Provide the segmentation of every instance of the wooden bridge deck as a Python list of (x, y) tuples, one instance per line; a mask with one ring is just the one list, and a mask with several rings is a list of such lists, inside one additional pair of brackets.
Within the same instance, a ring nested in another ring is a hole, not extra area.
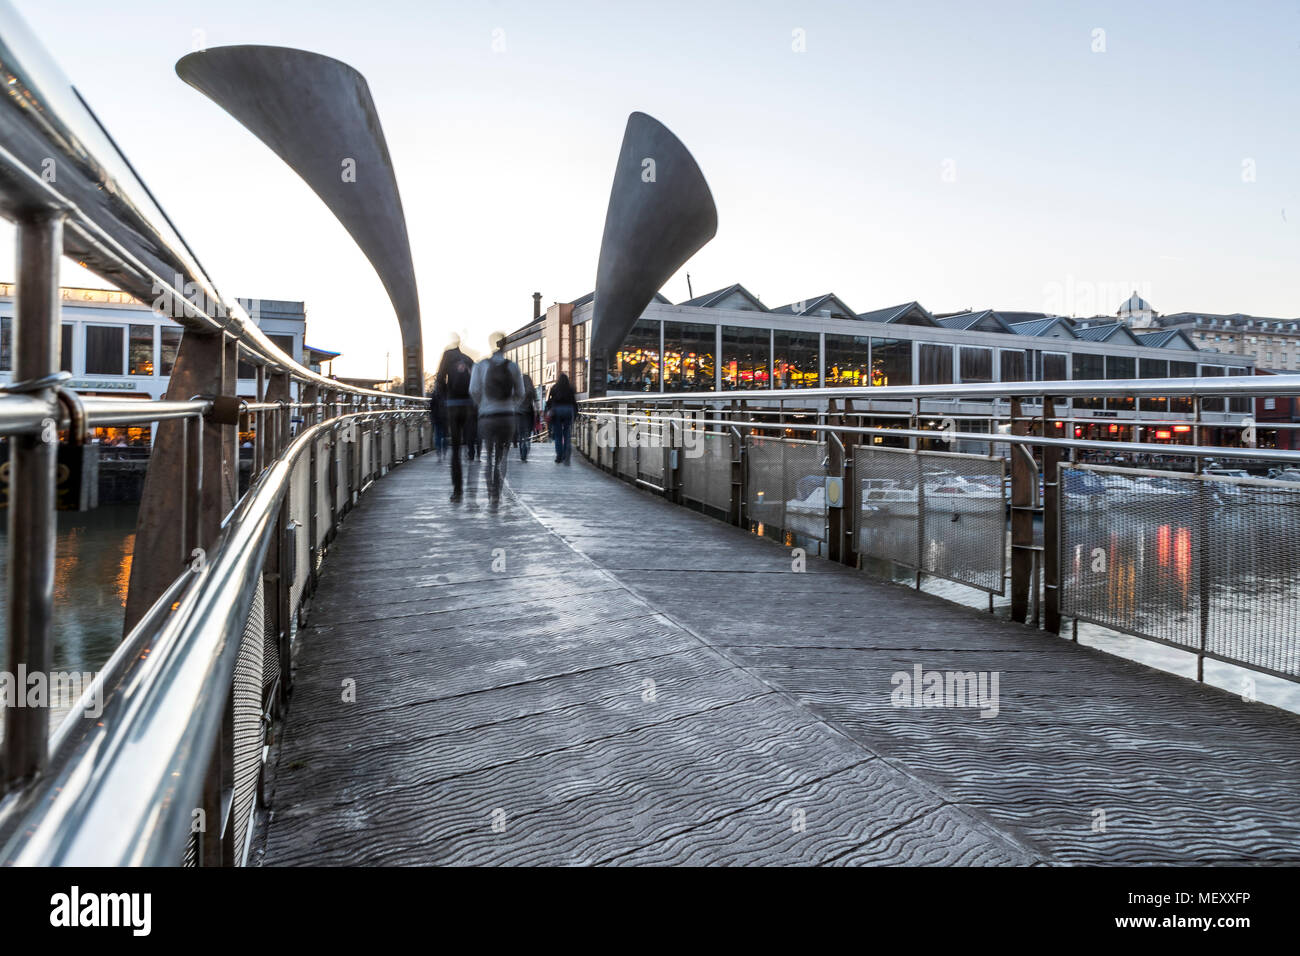
[[(450, 506), (448, 469), (431, 455), (403, 466), (372, 488), (331, 549), (310, 623), (300, 636), (294, 696), (267, 790), (271, 811), (256, 853), (262, 864), (994, 864), (1300, 861), (1300, 718), (816, 559), (794, 574), (786, 549), (652, 497), (580, 462), (558, 467), (543, 447), (526, 463), (510, 462), (509, 489), (497, 511), (489, 509), (476, 464), (464, 502)], [(999, 714), (986, 720), (975, 709), (893, 707), (891, 674), (923, 669), (999, 672)]]

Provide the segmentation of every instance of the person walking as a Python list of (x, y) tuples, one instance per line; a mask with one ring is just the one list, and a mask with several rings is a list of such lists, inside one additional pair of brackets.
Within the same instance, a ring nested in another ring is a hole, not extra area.
[(550, 390), (547, 403), (548, 417), (554, 438), (556, 453), (556, 463), (570, 464), (571, 454), (571, 432), (576, 413), (576, 394), (566, 373), (560, 373), (555, 383)]
[(524, 396), (519, 408), (518, 433), (519, 452), (521, 461), (526, 461), (530, 448), (532, 436), (536, 426), (537, 413), (535, 404), (536, 394), (534, 385), (531, 378), (528, 374), (522, 374), (522, 380), (524, 388)]
[(463, 496), (463, 473), (461, 459), (461, 447), (466, 438), (467, 419), (474, 409), (470, 391), (473, 368), (472, 360), (459, 349), (460, 338), (455, 334), (449, 346), (444, 352), (435, 379), (435, 391), (443, 396), (449, 433), (453, 489), (450, 500), (457, 503)]
[(502, 333), (495, 333), (489, 338), (494, 350), (490, 357), (482, 360), (474, 366), (469, 391), (478, 412), (478, 432), (486, 453), (489, 499), (491, 505), (498, 504), (506, 472), (506, 454), (516, 435), (518, 410), (524, 396), (524, 386), (518, 365), (506, 357), (504, 350), (506, 336)]
[(447, 447), (447, 412), (445, 398), (436, 385), (429, 393), (430, 405), (429, 405), (434, 437), (434, 447), (437, 460), (441, 462)]

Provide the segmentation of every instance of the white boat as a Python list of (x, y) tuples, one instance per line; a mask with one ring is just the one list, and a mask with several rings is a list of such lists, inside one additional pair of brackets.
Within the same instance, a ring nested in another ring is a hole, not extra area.
[[(1005, 499), (1000, 491), (987, 485), (957, 476), (944, 476), (925, 485), (925, 508), (932, 513), (977, 514), (1001, 513)], [(864, 513), (871, 512), (881, 517), (917, 517), (918, 495), (916, 488), (900, 488), (894, 479), (865, 479), (862, 490), (862, 508)]]

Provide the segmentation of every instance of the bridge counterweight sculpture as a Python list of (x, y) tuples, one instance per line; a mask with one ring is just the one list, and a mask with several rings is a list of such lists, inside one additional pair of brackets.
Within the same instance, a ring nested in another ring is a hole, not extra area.
[(605, 395), (607, 363), (655, 294), (676, 271), (717, 233), (716, 206), (699, 166), (681, 141), (660, 122), (640, 111), (629, 116), (615, 171), (600, 250), (591, 330), (589, 390), (592, 395)]

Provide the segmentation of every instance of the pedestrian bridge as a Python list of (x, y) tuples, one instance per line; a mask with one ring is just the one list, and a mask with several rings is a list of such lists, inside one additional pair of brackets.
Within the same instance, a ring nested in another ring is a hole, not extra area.
[[(500, 508), (489, 508), (479, 464), (471, 464), (466, 499), (449, 506), (449, 470), (430, 454), (396, 470), (350, 515), (323, 569), (309, 625), (299, 632), (292, 704), (274, 748), (254, 860), (266, 864), (937, 864), (941, 865), (1300, 862), (1300, 738), (1297, 717), (814, 557), (796, 572), (789, 548), (665, 501), (578, 460), (566, 468), (537, 453), (526, 463), (513, 461)], [(988, 706), (895, 706), (896, 673), (996, 672), (996, 716)]]
[[(224, 297), (81, 96), (3, 4), (0, 31), (11, 94), (0, 103), (0, 216), (16, 222), (17, 280), (10, 380), (0, 390), (0, 435), (8, 453), (7, 673), (50, 678), (55, 661), (56, 511), (94, 508), (95, 427), (153, 428), (120, 645), (56, 726), (48, 704), (5, 699), (0, 756), (0, 864), (835, 863), (999, 864), (1300, 862), (1300, 736), (1294, 714), (1086, 648), (1059, 636), (1065, 618), (1098, 624), (1193, 655), (1197, 665), (1243, 667), (1267, 680), (1300, 681), (1300, 483), (1261, 478), (1265, 467), (1300, 465), (1287, 440), (1300, 423), (1270, 421), (1271, 448), (1256, 448), (1255, 398), (1300, 396), (1300, 376), (1016, 381), (637, 395), (633, 406), (587, 401), (576, 434), (586, 459), (562, 468), (542, 454), (512, 466), (506, 498), (488, 508), (479, 464), (458, 506), (432, 446), (419, 312), (405, 221), (377, 115), (355, 70), (300, 50), (242, 45), (185, 56), (177, 70), (299, 170), (376, 266), (399, 320), (405, 395), (325, 378), (275, 345), (238, 300)], [(684, 146), (654, 119), (632, 114), (622, 155), (674, 155), (647, 194), (637, 165), (622, 164), (611, 198), (589, 349), (572, 365), (594, 383), (649, 296), (717, 229), (712, 196)], [(59, 265), (65, 255), (182, 326), (163, 401), (81, 396), (62, 367)], [(867, 573), (880, 563), (1010, 598), (1010, 620), (940, 600)], [(1186, 474), (1111, 467), (1082, 457), (1121, 453), (1195, 463)], [(1153, 430), (1157, 443), (1070, 441), (1102, 413), (1112, 429)], [(346, 154), (377, 174), (342, 180), (319, 156)], [(1250, 464), (1254, 478), (1207, 468), (1209, 461)], [(1191, 444), (1159, 443), (1167, 425)]]

